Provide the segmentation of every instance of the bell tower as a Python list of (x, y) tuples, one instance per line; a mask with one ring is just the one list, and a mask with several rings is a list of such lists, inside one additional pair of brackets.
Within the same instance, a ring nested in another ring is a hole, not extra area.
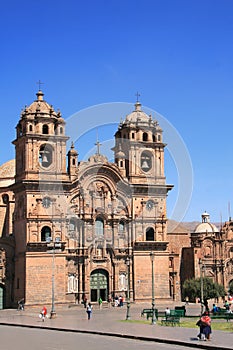
[(55, 112), (52, 106), (47, 103), (43, 98), (44, 94), (40, 89), (36, 94), (37, 98), (29, 107), (25, 107), (21, 114), (21, 117), (16, 128), (17, 132), (16, 138), (13, 142), (16, 150), (16, 182), (23, 180), (34, 180), (46, 174), (46, 177), (51, 176), (56, 180), (60, 181), (66, 179), (66, 143), (68, 138), (65, 134), (65, 122), (61, 115), (60, 111)]
[(157, 288), (155, 297), (169, 298), (169, 259), (167, 235), (167, 227), (166, 200), (168, 191), (172, 189), (173, 185), (167, 185), (164, 170), (164, 152), (165, 144), (163, 143), (162, 130), (156, 120), (153, 120), (151, 115), (147, 115), (141, 108), (141, 103), (137, 100), (134, 111), (126, 116), (125, 120), (119, 124), (118, 130), (115, 135), (115, 147), (113, 148), (115, 157), (115, 163), (117, 164), (122, 176), (126, 178), (130, 186), (132, 195), (131, 202), (131, 213), (132, 217), (131, 228), (131, 233), (132, 249), (134, 257), (134, 264), (135, 280), (141, 281), (135, 288), (135, 300), (147, 299), (150, 286), (147, 280), (146, 283), (144, 276), (148, 274), (148, 270), (151, 265), (150, 257), (152, 252), (155, 259), (155, 279)]
[[(125, 121), (120, 123), (117, 133), (115, 135), (116, 144), (114, 149), (115, 153), (115, 161), (119, 166), (125, 170), (126, 176), (131, 184), (143, 183), (164, 184), (165, 182), (164, 169), (164, 148), (165, 146), (162, 141), (162, 130), (159, 126), (157, 121), (152, 120), (152, 117), (148, 115), (141, 110), (141, 104), (138, 100), (135, 104), (135, 109), (131, 114), (127, 115)], [(121, 154), (121, 159), (119, 158), (119, 154)]]
[(46, 264), (42, 258), (40, 268), (35, 267), (36, 261), (33, 256), (41, 254), (46, 257), (47, 239), (64, 241), (65, 237), (65, 218), (66, 208), (61, 207), (61, 203), (65, 203), (66, 194), (64, 188), (65, 184), (69, 184), (69, 178), (66, 168), (66, 143), (68, 138), (65, 134), (65, 122), (59, 111), (55, 112), (54, 108), (43, 99), (44, 93), (40, 90), (36, 94), (37, 98), (29, 107), (25, 107), (16, 128), (16, 139), (12, 142), (15, 146), (16, 156), (16, 168), (15, 183), (12, 187), (15, 197), (14, 232), (16, 245), (15, 250), (15, 280), (14, 293), (15, 301), (24, 298), (27, 303), (33, 303), (35, 296), (30, 292), (30, 288), (37, 288), (34, 284), (34, 274), (37, 269), (38, 276), (42, 269), (41, 279), (45, 273), (44, 268), (52, 256), (47, 257)]
[[(126, 177), (132, 188), (135, 196), (135, 201), (139, 202), (137, 207), (141, 214), (144, 218), (149, 217), (153, 214), (156, 220), (160, 219), (164, 222), (161, 228), (163, 232), (161, 239), (166, 240), (166, 202), (167, 192), (172, 189), (172, 185), (166, 185), (166, 180), (164, 170), (164, 149), (166, 145), (163, 142), (163, 132), (157, 121), (152, 119), (152, 116), (142, 111), (141, 102), (137, 101), (133, 112), (126, 116), (125, 120), (119, 124), (118, 130), (115, 135), (115, 147), (113, 148), (115, 157), (115, 161), (123, 177)], [(139, 206), (144, 207), (139, 210)]]

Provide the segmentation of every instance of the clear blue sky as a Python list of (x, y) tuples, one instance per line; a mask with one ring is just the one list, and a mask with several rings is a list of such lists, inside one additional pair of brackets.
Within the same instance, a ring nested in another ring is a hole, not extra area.
[[(11, 142), (15, 137), (15, 127), (19, 118), (21, 109), (33, 101), (38, 87), (35, 83), (40, 79), (44, 84), (42, 88), (45, 94), (45, 99), (55, 107), (60, 109), (64, 118), (68, 118), (79, 110), (103, 103), (116, 102), (134, 103), (136, 90), (140, 92), (140, 100), (142, 104), (158, 112), (168, 120), (181, 136), (189, 152), (192, 162), (194, 181), (192, 198), (184, 220), (191, 221), (200, 220), (200, 214), (205, 210), (209, 212), (213, 221), (227, 220), (228, 216), (228, 201), (232, 202), (233, 211), (233, 173), (232, 150), (233, 110), (233, 0), (227, 0), (88, 0), (84, 1), (76, 0), (59, 1), (49, 0), (32, 1), (28, 0), (11, 0), (1, 2), (0, 36), (1, 48), (0, 62), (1, 66), (1, 98), (0, 111), (1, 115), (0, 164), (14, 157), (14, 148)], [(168, 198), (168, 217), (171, 212), (177, 196), (178, 186), (177, 174), (173, 171), (176, 167), (167, 165), (167, 182), (176, 186)]]

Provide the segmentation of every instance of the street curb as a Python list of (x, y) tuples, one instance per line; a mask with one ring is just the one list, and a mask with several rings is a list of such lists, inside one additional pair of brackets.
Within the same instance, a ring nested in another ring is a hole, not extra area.
[(31, 325), (12, 323), (0, 322), (0, 325), (5, 326), (9, 326), (26, 328), (37, 329), (66, 332), (77, 333), (90, 334), (104, 336), (123, 338), (143, 341), (147, 341), (168, 344), (172, 344), (180, 346), (186, 346), (194, 348), (204, 349), (211, 350), (232, 350), (232, 348), (218, 346), (210, 345), (212, 344), (192, 343), (183, 341), (167, 339), (155, 338), (148, 337), (142, 336), (138, 336), (121, 333), (108, 332), (94, 331), (88, 330), (72, 329), (53, 327), (46, 326), (43, 322), (41, 326)]

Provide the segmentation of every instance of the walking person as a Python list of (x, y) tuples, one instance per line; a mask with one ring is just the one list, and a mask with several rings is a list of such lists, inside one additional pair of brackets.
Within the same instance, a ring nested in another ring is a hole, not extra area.
[(108, 299), (108, 308), (112, 307), (111, 306), (112, 299), (111, 294), (109, 294)]
[(83, 303), (85, 309), (87, 306), (87, 298), (85, 294), (84, 294), (83, 299)]
[(46, 306), (43, 306), (42, 310), (40, 314), (40, 318), (41, 316), (43, 323), (45, 320), (46, 315), (47, 317), (47, 310)]
[(92, 312), (92, 306), (90, 302), (89, 302), (87, 306), (87, 307), (86, 311), (88, 316), (88, 320), (92, 319), (91, 318)]
[(24, 298), (18, 301), (18, 310), (20, 310), (24, 311)]
[(99, 309), (102, 309), (102, 304), (103, 302), (101, 296), (98, 301), (99, 307)]

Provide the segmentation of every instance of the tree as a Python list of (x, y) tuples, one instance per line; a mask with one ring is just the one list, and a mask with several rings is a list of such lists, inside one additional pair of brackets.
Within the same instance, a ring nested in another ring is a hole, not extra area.
[[(212, 279), (205, 277), (203, 279), (203, 299), (206, 300), (214, 298), (223, 297), (224, 297), (226, 293), (225, 292), (224, 286), (212, 281)], [(188, 297), (190, 301), (195, 301), (197, 297), (201, 300), (201, 278), (191, 278), (193, 279), (186, 280), (183, 285), (182, 292), (182, 296), (183, 300), (187, 297)]]
[(233, 295), (233, 281), (231, 281), (229, 285), (229, 287), (228, 291), (230, 295)]

